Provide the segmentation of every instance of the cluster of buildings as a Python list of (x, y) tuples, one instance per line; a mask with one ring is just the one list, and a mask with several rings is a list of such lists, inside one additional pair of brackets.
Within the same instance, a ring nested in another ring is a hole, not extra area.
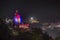
[(43, 33), (47, 32), (48, 35), (55, 39), (56, 37), (60, 37), (60, 23), (58, 22), (56, 23), (43, 23), (43, 26), (41, 27), (43, 31)]
[(13, 19), (8, 18), (4, 19), (6, 23), (9, 27), (10, 28), (17, 30), (19, 29), (23, 29), (30, 30), (30, 24), (38, 23), (40, 22), (32, 17), (28, 20), (27, 19), (28, 23), (26, 21), (24, 24), (23, 20), (22, 22), (23, 18), (18, 12), (18, 10), (16, 10), (15, 14), (13, 18)]

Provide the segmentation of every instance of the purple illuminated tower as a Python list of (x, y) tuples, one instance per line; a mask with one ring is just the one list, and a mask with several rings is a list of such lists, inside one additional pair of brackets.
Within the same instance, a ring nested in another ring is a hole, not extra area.
[(22, 19), (18, 12), (18, 10), (16, 10), (14, 18), (14, 22), (15, 24), (19, 24), (22, 23)]

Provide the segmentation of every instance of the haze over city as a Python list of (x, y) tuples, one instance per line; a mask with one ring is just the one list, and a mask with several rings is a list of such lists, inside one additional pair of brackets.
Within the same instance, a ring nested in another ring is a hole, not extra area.
[(0, 34), (0, 38), (4, 40), (60, 40), (60, 1), (56, 0), (1, 0), (0, 3), (1, 3), (0, 6), (1, 11), (0, 12), (0, 31), (1, 29)]

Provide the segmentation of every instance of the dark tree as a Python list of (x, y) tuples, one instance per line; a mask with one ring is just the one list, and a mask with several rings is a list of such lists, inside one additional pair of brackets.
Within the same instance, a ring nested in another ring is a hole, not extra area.
[(41, 34), (43, 34), (41, 29), (39, 28), (33, 28), (33, 33), (32, 31), (33, 37), (32, 35), (32, 40), (44, 40), (43, 37), (43, 35)]
[(55, 40), (60, 40), (60, 37), (56, 37)]
[(2, 19), (0, 19), (0, 39), (5, 40), (9, 39), (8, 38), (9, 33), (8, 28), (8, 26), (6, 25), (4, 20)]

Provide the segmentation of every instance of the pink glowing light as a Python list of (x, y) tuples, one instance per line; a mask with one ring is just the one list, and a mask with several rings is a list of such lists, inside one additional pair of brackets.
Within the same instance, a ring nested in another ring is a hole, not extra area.
[(18, 14), (16, 14), (16, 18), (20, 18), (20, 15)]
[(19, 28), (29, 28), (29, 24), (21, 24), (20, 23)]

